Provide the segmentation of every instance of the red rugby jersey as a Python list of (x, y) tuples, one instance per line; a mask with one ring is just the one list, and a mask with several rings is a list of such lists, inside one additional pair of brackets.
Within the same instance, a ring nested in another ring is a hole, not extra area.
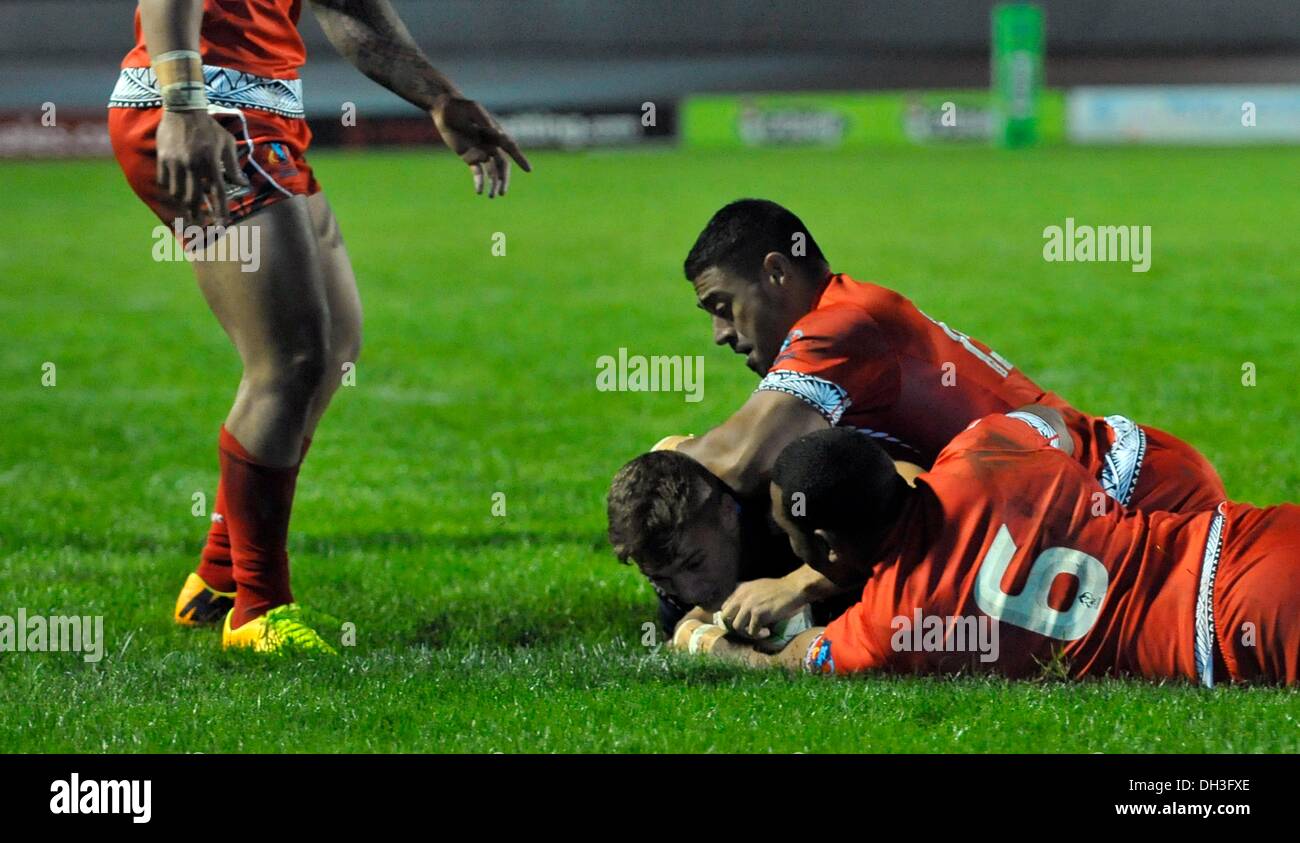
[(870, 433), (895, 457), (929, 466), (941, 450), (971, 422), (991, 413), (1003, 413), (1031, 403), (1043, 403), (1061, 411), (1076, 440), (1076, 453), (1094, 477), (1101, 471), (1104, 454), (1110, 443), (1104, 421), (1082, 414), (1056, 395), (1047, 392), (986, 345), (921, 312), (910, 300), (893, 290), (834, 274), (813, 309), (795, 323), (759, 388), (794, 393), (818, 409), (832, 425), (852, 426)]
[[(1115, 505), (1079, 463), (1048, 444), (1042, 433), (1018, 418), (994, 414), (959, 435), (940, 454), (932, 470), (919, 476), (917, 496), (908, 504), (885, 543), (858, 604), (831, 623), (809, 657), (812, 669), (840, 672), (879, 669), (912, 672), (995, 672), (1014, 677), (1035, 676), (1050, 659), (1061, 658), (1070, 676), (1112, 673), (1196, 678), (1195, 623), (1200, 570), (1215, 511), (1184, 515), (1127, 511)], [(996, 634), (996, 660), (978, 637), (980, 623), (987, 625), (985, 644)], [(943, 636), (926, 636), (937, 627)]]
[[(203, 63), (234, 69), (264, 77), (282, 79), (297, 79), (297, 70), (306, 62), (306, 49), (297, 28), (303, 0), (204, 0), (200, 36), (200, 51)], [(134, 23), (136, 44), (123, 60), (122, 67), (145, 67), (151, 64), (141, 25), (140, 12), (137, 7)]]

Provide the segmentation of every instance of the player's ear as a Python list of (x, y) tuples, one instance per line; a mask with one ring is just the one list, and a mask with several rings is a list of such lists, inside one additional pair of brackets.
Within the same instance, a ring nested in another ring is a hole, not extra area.
[(790, 277), (791, 264), (786, 255), (775, 251), (767, 253), (763, 261), (763, 280), (778, 286), (783, 285)]
[(827, 560), (833, 564), (838, 564), (840, 560), (836, 548), (836, 544), (833, 532), (823, 529), (816, 529), (814, 532), (814, 545), (817, 549)]

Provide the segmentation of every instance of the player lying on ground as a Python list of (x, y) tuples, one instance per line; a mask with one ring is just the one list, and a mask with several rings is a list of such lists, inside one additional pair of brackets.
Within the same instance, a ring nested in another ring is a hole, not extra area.
[(634, 561), (652, 584), (660, 599), (659, 621), (666, 634), (670, 634), (684, 616), (710, 620), (742, 583), (762, 582), (788, 575), (792, 579), (802, 578), (800, 604), (782, 613), (782, 619), (791, 617), (808, 604), (813, 622), (825, 624), (848, 608), (857, 598), (852, 586), (862, 582), (853, 571), (842, 580), (844, 588), (829, 586), (817, 572), (799, 568), (802, 562), (793, 554), (781, 528), (771, 520), (768, 506), (744, 505), (720, 480), (690, 458), (670, 450), (656, 450), (642, 455), (622, 467), (612, 482), (607, 501), (609, 540), (621, 562)]
[[(941, 449), (976, 418), (1033, 403), (1053, 406), (1064, 417), (1077, 459), (1122, 504), (1145, 511), (1193, 512), (1211, 509), (1227, 496), (1211, 464), (1190, 446), (1165, 432), (1136, 424), (1122, 416), (1094, 417), (1076, 410), (1058, 396), (1045, 391), (989, 347), (925, 315), (906, 298), (890, 290), (833, 273), (816, 240), (797, 216), (773, 202), (743, 199), (718, 210), (698, 238), (685, 261), (685, 274), (694, 286), (698, 305), (711, 315), (714, 342), (731, 347), (761, 379), (755, 392), (728, 420), (701, 437), (668, 442), (705, 466), (744, 501), (765, 498), (770, 469), (781, 450), (801, 434), (835, 426), (853, 427), (871, 435), (894, 458), (929, 467)], [(771, 579), (745, 584), (726, 609), (727, 616), (756, 613), (767, 622), (807, 600), (798, 587), (811, 573), (803, 570), (793, 580)], [(683, 538), (681, 561), (699, 551)], [(627, 545), (634, 548), (638, 537), (629, 534)]]
[[(224, 623), (223, 644), (273, 652), (293, 643), (309, 649), (330, 650), (305, 620), (291, 593), (286, 540), (298, 471), (319, 422), (347, 367), (356, 362), (361, 338), (361, 310), (355, 277), (336, 220), (304, 156), (310, 140), (297, 70), (305, 62), (305, 48), (296, 27), (301, 0), (141, 0), (135, 19), (136, 46), (127, 54), (110, 102), (109, 127), (115, 154), (133, 190), (168, 227), (216, 224), (193, 267), (203, 296), (242, 358), (243, 373), (233, 405), (219, 434), (220, 473), (209, 535), (198, 570), (188, 578), (176, 603), (175, 620), (186, 625)], [(315, 0), (313, 5), (323, 29), (340, 53), (369, 77), (428, 113), (448, 146), (472, 169), (476, 191), (504, 195), (509, 181), (508, 154), (527, 170), (525, 157), (479, 104), (464, 98), (449, 79), (432, 67), (386, 0)], [(218, 259), (224, 242), (261, 244), (256, 265)]]
[(1070, 453), (1072, 445), (1062, 414), (1049, 407), (1028, 407), (1014, 413), (989, 415), (955, 438), (912, 489), (897, 478), (887, 455), (873, 440), (850, 430), (825, 430), (801, 437), (784, 450), (775, 464), (770, 490), (772, 509), (800, 557), (815, 567), (824, 563), (856, 569), (867, 578), (859, 602), (825, 628), (806, 631), (774, 657), (714, 626), (689, 618), (677, 629), (676, 645), (757, 666), (779, 664), (824, 674), (875, 670), (928, 673), (994, 672), (1011, 677), (1033, 677), (1047, 670), (1066, 676), (1135, 675), (1156, 679), (1185, 678), (1211, 686), (1218, 680), (1296, 684), (1300, 679), (1300, 507), (1289, 504), (1265, 508), (1228, 502), (1203, 513), (1146, 513), (1117, 506)]

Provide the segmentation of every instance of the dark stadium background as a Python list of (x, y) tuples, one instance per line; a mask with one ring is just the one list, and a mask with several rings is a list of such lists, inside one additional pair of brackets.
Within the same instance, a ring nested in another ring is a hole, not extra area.
[[(670, 133), (673, 104), (685, 95), (715, 92), (985, 87), (989, 78), (989, 0), (931, 0), (927, 2), (880, 2), (876, 0), (743, 0), (611, 2), (604, 0), (395, 0), (394, 5), (435, 64), (450, 70), (465, 90), (498, 111), (619, 112), (652, 100), (663, 108)], [(1179, 83), (1285, 83), (1300, 80), (1300, 4), (1287, 0), (1049, 0), (1038, 4), (1046, 11), (1047, 85)], [(24, 143), (12, 134), (42, 101), (57, 102), (66, 118), (100, 119), (120, 59), (131, 44), (130, 16), (134, 4), (123, 0), (5, 0), (0, 15), (0, 156), (76, 150), (107, 150), (93, 136), (60, 148), (47, 136)], [(310, 53), (304, 76), (308, 117), (338, 115), (340, 101), (354, 102), (363, 121), (388, 116), (411, 119), (410, 107), (375, 84), (357, 84), (355, 71), (336, 55), (305, 7), (301, 25)], [(317, 133), (319, 145), (341, 140), (327, 125)], [(386, 140), (402, 140), (400, 129)]]

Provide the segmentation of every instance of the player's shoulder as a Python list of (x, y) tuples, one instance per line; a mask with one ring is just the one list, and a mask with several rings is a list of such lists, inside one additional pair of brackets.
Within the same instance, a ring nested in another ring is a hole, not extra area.
[(891, 320), (893, 311), (900, 305), (894, 300), (903, 298), (885, 288), (856, 281), (845, 275), (833, 275), (813, 309), (797, 320), (792, 329), (790, 337), (881, 334), (882, 323)]
[(954, 487), (975, 489), (981, 494), (1010, 499), (1029, 500), (1041, 495), (1059, 494), (1063, 484), (1081, 483), (1085, 486), (1095, 485), (1096, 481), (1082, 464), (1061, 449), (1051, 426), (1033, 413), (1014, 411), (1006, 414), (992, 414), (977, 420), (955, 438), (938, 454), (930, 472), (920, 475), (922, 480), (934, 474)]
[(975, 420), (953, 439), (939, 454), (935, 462), (936, 468), (942, 462), (955, 460), (974, 453), (1027, 454), (1045, 453), (1066, 456), (1060, 449), (1056, 432), (1048, 422), (1032, 412), (1022, 411), (1014, 411), (1007, 413), (994, 413)]
[(837, 273), (832, 276), (821, 296), (820, 303), (822, 307), (848, 310), (855, 309), (877, 316), (882, 317), (912, 308), (912, 304), (906, 296), (890, 288), (871, 282), (857, 280), (844, 273)]
[(976, 420), (939, 452), (930, 470), (921, 474), (917, 480), (918, 485), (925, 483), (945, 504), (945, 508), (968, 509), (977, 501), (1000, 499), (1007, 496), (1035, 495), (1034, 489), (1045, 488), (1061, 470), (1060, 462), (1073, 462), (1063, 452), (1053, 449), (1041, 433), (1022, 421), (1004, 414), (993, 414)]
[(842, 319), (867, 325), (887, 337), (900, 338), (930, 331), (937, 323), (920, 310), (910, 298), (891, 288), (870, 282), (858, 281), (844, 274), (833, 275), (814, 312), (835, 313)]

